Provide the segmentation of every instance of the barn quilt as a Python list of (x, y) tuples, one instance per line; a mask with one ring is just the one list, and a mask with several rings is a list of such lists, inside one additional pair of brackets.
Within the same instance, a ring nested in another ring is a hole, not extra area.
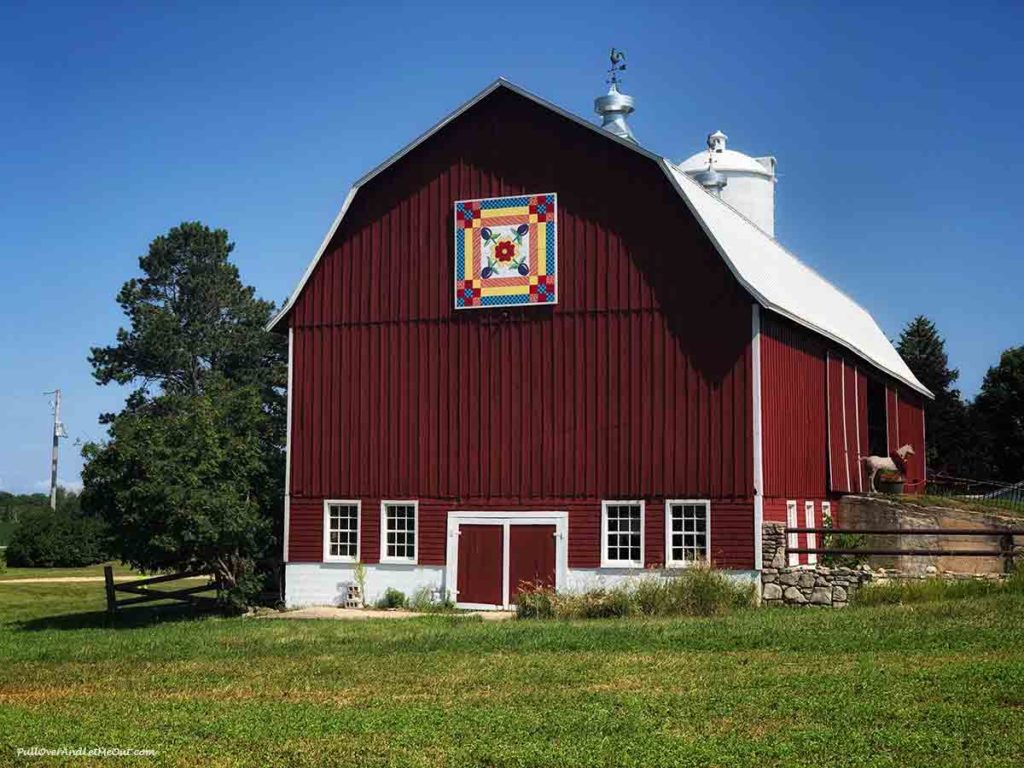
[(514, 196), (457, 201), (455, 205), (455, 308), (462, 309), (557, 303), (557, 195), (553, 193)]

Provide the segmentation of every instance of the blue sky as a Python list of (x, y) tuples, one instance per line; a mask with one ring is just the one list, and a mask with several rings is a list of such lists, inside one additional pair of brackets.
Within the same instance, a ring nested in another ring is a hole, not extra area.
[(578, 114), (591, 115), (593, 97), (602, 92), (607, 49), (615, 44), (630, 56), (625, 88), (638, 101), (632, 127), (643, 145), (677, 160), (699, 150), (708, 131), (723, 129), (734, 149), (778, 157), (777, 237), (870, 310), (891, 337), (918, 312), (932, 317), (945, 335), (965, 393), (972, 396), (1003, 348), (1024, 343), (1021, 230), (1024, 219), (1024, 104), (1022, 100), (1024, 5), (1008, 4), (669, 3), (503, 4), (351, 4), (47, 4), (8, 2), (0, 6), (0, 420), (0, 489), (38, 491), (48, 480), (50, 414), (42, 391), (63, 387), (69, 440), (63, 444), (61, 479), (74, 485), (81, 465), (73, 440), (103, 437), (97, 414), (119, 408), (125, 392), (95, 386), (86, 358), (90, 346), (110, 342), (122, 318), (113, 298), (154, 236), (183, 220), (197, 219), (230, 230), (243, 278), (269, 299), (284, 300), (318, 246), (351, 182), (501, 74)]

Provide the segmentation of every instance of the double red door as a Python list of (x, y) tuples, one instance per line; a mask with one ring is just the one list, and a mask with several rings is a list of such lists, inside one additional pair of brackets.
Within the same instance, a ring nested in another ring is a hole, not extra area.
[[(463, 523), (459, 525), (457, 577), (457, 602), (462, 603), (500, 606), (512, 604), (523, 585), (539, 584), (548, 587), (555, 587), (556, 555), (556, 529), (555, 525), (502, 523), (489, 524)], [(506, 535), (508, 539), (507, 560), (505, 549)]]

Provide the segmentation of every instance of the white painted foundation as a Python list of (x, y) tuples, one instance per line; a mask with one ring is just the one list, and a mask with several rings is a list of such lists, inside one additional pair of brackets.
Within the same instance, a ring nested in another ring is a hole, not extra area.
[[(286, 567), (286, 603), (288, 607), (301, 607), (315, 605), (341, 605), (346, 598), (348, 586), (355, 583), (354, 565), (349, 563), (288, 563)], [(445, 583), (445, 566), (424, 566), (367, 564), (366, 569), (366, 604), (372, 604), (382, 597), (388, 588), (394, 588), (410, 596), (419, 589), (426, 587), (444, 594), (448, 587)], [(595, 568), (591, 569), (567, 569), (567, 591), (583, 591), (603, 587), (621, 586), (640, 579), (660, 576), (662, 572), (642, 569)], [(721, 571), (738, 582), (760, 585), (758, 571)]]

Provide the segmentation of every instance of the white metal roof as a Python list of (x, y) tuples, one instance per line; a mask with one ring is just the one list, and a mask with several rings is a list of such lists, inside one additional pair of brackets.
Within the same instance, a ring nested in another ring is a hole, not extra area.
[(710, 194), (667, 159), (651, 152), (547, 101), (502, 78), (497, 80), (357, 181), (350, 190), (338, 215), (288, 301), (267, 326), (274, 329), (293, 306), (341, 223), (359, 189), (452, 121), (499, 88), (506, 88), (572, 121), (653, 161), (657, 162), (705, 231), (740, 283), (764, 306), (835, 341), (913, 389), (930, 397), (931, 393), (918, 381), (869, 313), (720, 199)]
[(801, 261), (734, 209), (702, 188), (699, 184), (667, 160), (663, 160), (663, 168), (737, 278), (763, 306), (789, 318), (835, 341), (918, 392), (930, 396), (930, 392), (917, 379), (869, 313), (849, 297)]

